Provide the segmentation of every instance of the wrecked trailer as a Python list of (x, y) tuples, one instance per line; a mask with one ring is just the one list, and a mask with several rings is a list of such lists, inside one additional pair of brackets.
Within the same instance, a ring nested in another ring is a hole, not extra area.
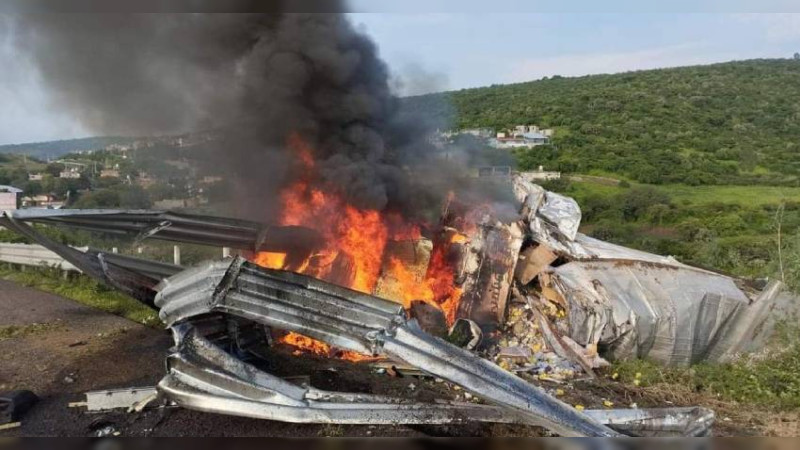
[[(153, 279), (132, 268), (106, 262), (102, 252), (82, 252), (50, 240), (24, 222), (70, 224), (81, 228), (159, 238), (171, 225), (157, 222), (167, 213), (144, 211), (73, 211), (37, 213), (4, 212), (0, 224), (23, 234), (62, 256), (90, 276), (132, 295), (140, 301), (160, 308), (159, 316), (174, 330), (177, 348), (196, 349), (201, 341), (184, 339), (186, 329), (196, 319), (207, 325), (209, 316), (217, 316), (227, 330), (231, 317), (289, 331), (296, 331), (350, 350), (373, 354), (385, 354), (459, 385), (504, 408), (508, 414), (565, 436), (616, 436), (617, 432), (522, 380), (473, 354), (427, 334), (416, 325), (416, 321), (407, 319), (401, 307), (394, 303), (291, 272), (264, 269), (238, 258), (208, 264), (200, 268), (184, 270), (153, 285)], [(220, 392), (239, 399), (259, 388), (255, 381), (264, 379), (247, 366), (241, 366), (240, 374), (256, 375), (247, 379), (237, 378), (230, 358), (223, 358), (219, 377), (212, 383), (198, 381), (195, 385), (210, 389), (208, 400)], [(178, 362), (187, 359), (174, 355), (168, 361), (170, 371), (160, 385), (162, 393), (168, 397), (173, 393), (180, 403), (180, 389), (193, 386), (186, 383), (191, 377), (180, 377), (173, 368), (192, 366)], [(228, 243), (242, 230), (225, 226), (213, 230), (219, 240)], [(271, 238), (252, 232), (259, 227), (249, 227), (250, 244), (257, 248)], [(372, 410), (363, 410), (345, 423), (371, 423)], [(219, 224), (218, 219), (192, 216), (192, 225), (202, 228), (204, 223), (213, 228)], [(208, 360), (195, 367), (198, 374), (213, 374), (213, 362)], [(236, 415), (237, 411), (219, 405), (217, 411)], [(181, 240), (181, 235), (170, 232), (168, 240)], [(187, 238), (194, 243), (198, 233), (190, 231)], [(257, 396), (262, 400), (277, 395), (273, 392)], [(234, 340), (242, 334), (237, 332), (223, 337)], [(275, 419), (291, 420), (278, 414)], [(270, 403), (263, 403), (262, 408), (269, 409)], [(193, 403), (185, 400), (185, 406), (192, 407)]]
[[(485, 359), (424, 332), (414, 319), (409, 319), (398, 304), (291, 272), (261, 268), (242, 259), (226, 259), (186, 270), (176, 266), (157, 271), (146, 261), (128, 257), (123, 260), (111, 260), (105, 252), (90, 250), (82, 252), (49, 240), (25, 222), (57, 224), (128, 235), (140, 239), (150, 238), (194, 242), (203, 234), (204, 242), (237, 242), (237, 249), (257, 249), (281, 243), (263, 230), (285, 237), (287, 233), (314, 233), (296, 226), (286, 230), (250, 222), (152, 211), (75, 211), (4, 212), (0, 223), (45, 245), (90, 275), (159, 309), (162, 320), (172, 329), (176, 348), (167, 358), (168, 372), (157, 388), (164, 397), (183, 407), (229, 414), (295, 422), (352, 423), (458, 423), (465, 420), (521, 423), (542, 426), (563, 436), (613, 436), (618, 434), (647, 435), (669, 432), (702, 435), (709, 431), (714, 414), (701, 408), (653, 410), (645, 413), (623, 410), (581, 412)], [(264, 344), (269, 329), (294, 331), (351, 351), (391, 358), (458, 385), (495, 405), (491, 406), (445, 402), (427, 404), (369, 395), (299, 390), (241, 360), (253, 342)], [(196, 228), (189, 230), (179, 227), (165, 233), (175, 222)], [(513, 274), (515, 264), (511, 265), (499, 272)]]
[(779, 280), (773, 280), (761, 293), (746, 293), (735, 278), (683, 264), (669, 256), (661, 256), (594, 239), (576, 231), (582, 214), (574, 200), (546, 191), (526, 178), (523, 173), (513, 177), (513, 191), (523, 206), (522, 212), (533, 244), (522, 253), (530, 258), (520, 263), (517, 280), (524, 285), (528, 285), (527, 294), (546, 303), (555, 304), (567, 312), (562, 324), (570, 338), (582, 347), (598, 349), (606, 357), (614, 359), (646, 358), (665, 365), (688, 365), (702, 361), (725, 362), (742, 353), (758, 350), (772, 334), (776, 318), (798, 308), (796, 299)]

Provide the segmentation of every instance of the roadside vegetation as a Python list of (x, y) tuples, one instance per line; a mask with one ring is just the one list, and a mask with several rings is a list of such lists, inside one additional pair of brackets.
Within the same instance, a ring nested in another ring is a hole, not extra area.
[[(4, 265), (0, 269), (0, 278), (47, 292), (53, 293), (75, 301), (81, 304), (114, 314), (145, 325), (157, 327), (161, 325), (156, 311), (131, 298), (117, 292), (111, 288), (97, 282), (83, 275), (71, 275), (66, 281), (61, 271), (48, 268), (27, 268), (23, 271)], [(7, 330), (2, 333), (14, 333), (16, 330)]]
[(800, 82), (800, 61), (791, 59), (740, 61), (709, 65), (568, 78), (556, 76), (536, 81), (471, 89), (409, 98), (404, 104), (411, 114), (428, 117), (431, 122), (457, 129), (483, 127), (504, 129), (525, 123), (556, 130), (552, 144), (518, 152), (519, 167), (526, 171), (542, 165), (547, 169), (573, 173), (612, 174), (647, 184), (726, 185), (750, 185), (799, 186), (800, 160), (797, 155), (800, 138)]
[(795, 290), (800, 290), (800, 188), (753, 186), (706, 186), (700, 189), (689, 189), (683, 185), (646, 185), (622, 181), (619, 186), (610, 186), (587, 181), (577, 182), (560, 180), (544, 184), (546, 188), (574, 197), (581, 207), (583, 215), (581, 231), (596, 238), (663, 255), (671, 255), (685, 263), (734, 275), (752, 278), (780, 278)]
[(667, 368), (648, 361), (634, 360), (615, 363), (606, 373), (619, 382), (647, 390), (673, 389), (676, 385), (691, 392), (708, 396), (724, 401), (756, 405), (780, 411), (797, 410), (800, 406), (800, 331), (796, 324), (785, 323), (779, 330), (768, 352), (764, 354), (743, 356), (729, 363), (716, 364), (702, 363), (685, 368)]

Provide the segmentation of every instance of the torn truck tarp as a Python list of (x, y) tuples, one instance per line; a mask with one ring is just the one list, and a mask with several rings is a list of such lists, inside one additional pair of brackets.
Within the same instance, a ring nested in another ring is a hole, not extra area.
[(581, 220), (581, 211), (575, 200), (558, 194), (546, 191), (539, 186), (525, 179), (517, 174), (513, 179), (513, 192), (522, 205), (522, 212), (531, 234), (537, 241), (561, 252), (569, 252), (568, 244), (575, 239)]
[(397, 304), (297, 274), (261, 268), (238, 258), (231, 261), (218, 262), (184, 272), (163, 282), (155, 303), (162, 308), (161, 318), (170, 325), (214, 312), (221, 312), (280, 329), (297, 332), (346, 349), (374, 354), (381, 354), (410, 364), (438, 377), (456, 384), (539, 425), (565, 436), (612, 436), (615, 432), (521, 379), (466, 351), (424, 333), (413, 320), (408, 321)]
[(734, 330), (741, 325), (738, 320), (750, 308), (760, 308), (758, 304), (751, 305), (749, 300), (729, 277), (689, 268), (678, 268), (637, 261), (594, 261), (590, 262), (573, 262), (554, 268), (552, 276), (553, 287), (568, 301), (570, 336), (581, 345), (597, 344), (614, 358), (623, 359), (634, 357), (647, 358), (669, 365), (686, 365), (704, 360), (717, 361), (739, 350)]
[[(580, 233), (569, 236), (564, 226), (558, 227), (550, 218), (554, 217), (553, 208), (569, 224), (580, 221), (580, 213), (572, 204), (549, 200), (551, 193), (518, 174), (512, 181), (516, 197), (523, 203), (523, 215), (529, 226), (530, 238), (570, 262), (541, 272), (539, 278), (542, 294), (549, 299), (566, 300), (557, 302), (568, 311), (569, 336), (581, 345), (598, 344), (605, 354), (613, 358), (647, 357), (663, 364), (684, 365), (702, 361), (726, 361), (741, 352), (760, 349), (755, 343), (764, 344), (774, 328), (777, 310), (794, 312), (798, 309), (782, 286), (769, 288), (752, 300), (736, 286), (732, 278), (706, 270), (682, 264), (670, 256), (661, 256), (598, 240)], [(517, 277), (523, 284), (532, 280), (531, 275), (520, 272)]]
[(512, 180), (514, 194), (522, 204), (522, 211), (532, 239), (556, 252), (573, 260), (626, 259), (652, 262), (680, 266), (685, 266), (671, 257), (666, 257), (632, 249), (595, 239), (578, 232), (581, 221), (581, 211), (574, 199), (547, 191), (525, 178), (524, 174), (516, 174)]

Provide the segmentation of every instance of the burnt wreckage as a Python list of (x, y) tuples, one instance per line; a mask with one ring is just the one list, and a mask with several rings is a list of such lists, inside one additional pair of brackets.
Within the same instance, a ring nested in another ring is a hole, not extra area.
[[(156, 211), (80, 210), (20, 210), (0, 214), (0, 224), (40, 243), (89, 275), (158, 310), (160, 319), (172, 330), (175, 345), (167, 357), (167, 373), (157, 386), (158, 394), (180, 406), (203, 411), (300, 423), (379, 424), (436, 424), (475, 421), (537, 425), (564, 436), (673, 435), (706, 435), (714, 419), (713, 412), (700, 408), (578, 410), (494, 363), (424, 331), (400, 304), (292, 272), (263, 268), (237, 256), (186, 268), (92, 249), (81, 250), (57, 243), (35, 229), (31, 224), (66, 226), (143, 239), (149, 238), (233, 248), (251, 252), (272, 251), (308, 256), (318, 242), (314, 232), (301, 227), (281, 227), (240, 220)], [(591, 364), (581, 350), (601, 344), (616, 356), (650, 356), (671, 364), (690, 362), (702, 357), (720, 361), (746, 344), (763, 340), (767, 313), (786, 295), (780, 286), (770, 285), (752, 302), (728, 278), (682, 265), (673, 260), (626, 249), (577, 234), (580, 212), (572, 201), (518, 178), (514, 189), (524, 205), (527, 248), (522, 249), (521, 224), (510, 228), (485, 226), (482, 236), (489, 244), (501, 234), (503, 265), (466, 261), (465, 266), (496, 266), (490, 288), (465, 293), (479, 299), (462, 305), (461, 314), (470, 318), (488, 315), (502, 323), (508, 298), (514, 296), (540, 310), (522, 284), (538, 277), (543, 299), (568, 303), (568, 337), (550, 336), (553, 346), (564, 347), (591, 373)], [(270, 329), (299, 333), (345, 350), (388, 358), (457, 385), (487, 401), (488, 405), (444, 400), (426, 403), (385, 396), (325, 391), (299, 386), (270, 374), (247, 362), (270, 342)], [(685, 279), (691, 278), (692, 295), (671, 294), (662, 284)], [(692, 339), (676, 339), (672, 333), (687, 314), (694, 322)], [(556, 256), (571, 261), (551, 268)], [(472, 258), (480, 258), (480, 252), (466, 252)]]

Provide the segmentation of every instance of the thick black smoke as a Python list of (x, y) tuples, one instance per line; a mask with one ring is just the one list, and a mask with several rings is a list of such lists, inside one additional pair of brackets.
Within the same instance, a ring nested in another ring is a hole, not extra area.
[(450, 165), (439, 162), (426, 139), (433, 124), (399, 113), (399, 101), (391, 92), (388, 71), (371, 40), (354, 29), (343, 14), (343, 6), (335, 2), (326, 6), (340, 13), (314, 14), (279, 13), (202, 14), (19, 14), (17, 22), (17, 44), (33, 60), (57, 105), (79, 118), (90, 129), (103, 134), (145, 135), (221, 129), (222, 139), (216, 142), (215, 167), (236, 185), (232, 198), (250, 218), (270, 220), (280, 189), (298, 177), (303, 169), (296, 153), (286, 147), (289, 135), (297, 132), (313, 151), (317, 166), (315, 182), (326, 189), (337, 191), (353, 204), (363, 208), (417, 211), (436, 203)]

